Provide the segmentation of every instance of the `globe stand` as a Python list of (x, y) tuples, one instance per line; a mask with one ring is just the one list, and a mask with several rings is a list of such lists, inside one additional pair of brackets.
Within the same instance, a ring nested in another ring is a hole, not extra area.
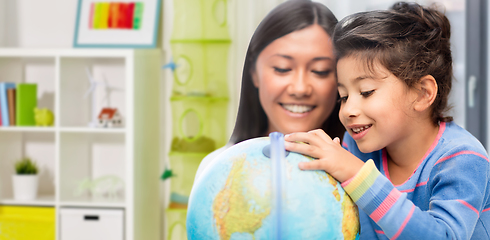
[(273, 229), (271, 239), (283, 239), (281, 226), (283, 226), (283, 218), (282, 214), (284, 205), (283, 200), (285, 197), (285, 192), (283, 191), (285, 188), (285, 181), (283, 181), (284, 173), (284, 163), (286, 156), (286, 152), (284, 144), (284, 134), (277, 132), (273, 132), (269, 134), (271, 142), (270, 147), (271, 169), (272, 173), (271, 175), (272, 179), (271, 180), (273, 188), (272, 195), (272, 209), (271, 214), (274, 220)]
[[(271, 144), (268, 144), (270, 145), (265, 145), (267, 146), (263, 147), (262, 152), (267, 158), (271, 158), (270, 153)], [(289, 155), (290, 151), (285, 150), (285, 157), (287, 157)]]

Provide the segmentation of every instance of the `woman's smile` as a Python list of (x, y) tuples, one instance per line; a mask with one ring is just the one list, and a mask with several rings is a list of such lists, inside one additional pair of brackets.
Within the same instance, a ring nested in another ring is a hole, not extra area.
[(304, 113), (312, 111), (312, 110), (316, 107), (312, 105), (294, 104), (286, 104), (280, 103), (281, 106), (286, 110), (293, 113)]

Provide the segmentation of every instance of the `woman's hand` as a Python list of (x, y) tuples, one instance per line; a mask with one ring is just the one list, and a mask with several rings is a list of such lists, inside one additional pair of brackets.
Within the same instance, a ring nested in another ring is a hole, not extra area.
[(363, 166), (364, 162), (359, 159), (349, 152), (340, 146), (340, 139), (336, 137), (333, 141), (322, 129), (318, 129), (307, 132), (302, 132), (289, 134), (285, 136), (285, 146), (286, 150), (299, 153), (313, 157), (318, 160), (299, 163), (298, 167), (303, 170), (324, 170), (340, 182), (343, 182), (353, 177)]

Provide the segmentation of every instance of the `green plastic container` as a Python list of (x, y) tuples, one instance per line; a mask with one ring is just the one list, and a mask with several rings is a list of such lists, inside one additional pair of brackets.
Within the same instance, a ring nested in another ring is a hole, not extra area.
[(166, 231), (168, 234), (166, 239), (169, 240), (185, 240), (187, 239), (186, 228), (186, 220), (187, 210), (185, 209), (177, 209), (167, 208), (166, 211)]
[(171, 37), (174, 40), (192, 40), (196, 41), (207, 40), (220, 40), (229, 39), (227, 19), (227, 0), (178, 0), (173, 2), (174, 6), (174, 20), (173, 31)]
[(173, 136), (171, 146), (171, 152), (198, 153), (209, 153), (225, 145), (228, 140), (227, 131), (227, 116), (228, 98), (199, 97), (171, 97), (171, 103), (173, 120), (172, 125)]
[(198, 42), (191, 43), (173, 42), (171, 44), (173, 60), (176, 64), (176, 68), (174, 72), (173, 91), (173, 96), (201, 96), (224, 97), (228, 97), (227, 70), (227, 65), (229, 43), (224, 42), (220, 43)]
[(194, 153), (185, 153), (171, 152), (169, 155), (170, 162), (170, 166), (175, 176), (170, 179), (171, 183), (171, 200), (169, 201), (179, 204), (183, 204), (187, 205), (191, 190), (195, 179), (194, 178), (197, 172), (199, 165), (206, 154)]

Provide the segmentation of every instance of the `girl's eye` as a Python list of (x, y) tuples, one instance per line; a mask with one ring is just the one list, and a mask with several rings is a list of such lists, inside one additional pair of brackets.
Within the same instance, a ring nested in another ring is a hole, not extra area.
[(328, 76), (331, 72), (331, 70), (320, 71), (316, 71), (312, 70), (311, 72), (312, 72), (321, 77), (323, 77)]
[(364, 97), (368, 97), (374, 93), (374, 90), (370, 90), (370, 91), (361, 92), (360, 94)]
[(286, 73), (290, 71), (291, 71), (291, 69), (285, 68), (283, 68), (273, 67), (275, 72), (282, 73)]
[(348, 96), (343, 96), (345, 97), (340, 97), (337, 101), (340, 103), (345, 103), (347, 100)]

